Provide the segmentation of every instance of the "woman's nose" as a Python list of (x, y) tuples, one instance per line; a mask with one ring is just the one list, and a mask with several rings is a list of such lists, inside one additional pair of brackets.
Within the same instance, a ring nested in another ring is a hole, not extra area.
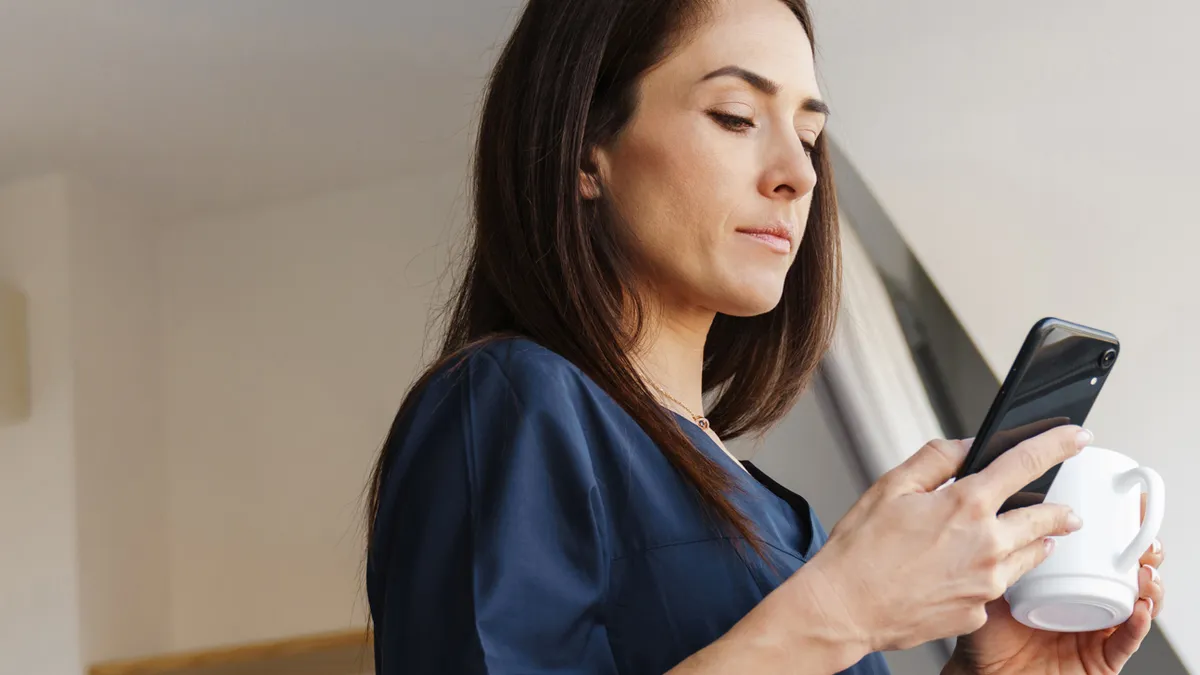
[(782, 144), (786, 147), (778, 148), (760, 184), (760, 190), (766, 197), (774, 199), (797, 200), (809, 194), (815, 186), (817, 178), (811, 158), (802, 142), (798, 138)]

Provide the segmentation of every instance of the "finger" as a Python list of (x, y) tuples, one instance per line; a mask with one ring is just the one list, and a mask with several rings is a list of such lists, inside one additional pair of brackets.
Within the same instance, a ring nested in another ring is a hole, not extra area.
[(1006, 558), (1003, 564), (1005, 577), (1007, 581), (1006, 586), (1011, 587), (1022, 576), (1039, 565), (1052, 553), (1055, 543), (1053, 538), (1047, 537), (1033, 542), (1016, 550)]
[(1160, 541), (1156, 538), (1149, 549), (1144, 553), (1139, 560), (1139, 564), (1144, 565), (1149, 565), (1155, 568), (1160, 568), (1165, 560), (1165, 551)]
[(888, 483), (893, 484), (905, 492), (918, 491), (933, 491), (956, 474), (966, 455), (969, 446), (959, 441), (937, 439), (929, 442), (895, 469), (889, 472)]
[(1139, 597), (1152, 600), (1151, 613), (1153, 617), (1157, 617), (1162, 608), (1165, 594), (1161, 577), (1155, 568), (1148, 566), (1142, 566), (1139, 571)]
[(1021, 443), (999, 456), (983, 471), (963, 479), (962, 483), (973, 482), (969, 489), (979, 490), (988, 501), (995, 504), (997, 510), (1007, 498), (1045, 473), (1054, 466), (1077, 454), (1080, 450), (1091, 442), (1092, 434), (1075, 425), (1067, 425), (1053, 429)]
[(998, 517), (1004, 541), (1009, 542), (1009, 549), (1016, 550), (1048, 536), (1062, 536), (1078, 530), (1082, 526), (1082, 522), (1069, 506), (1058, 504), (1044, 503), (1038, 505), (1023, 507), (1006, 512)]
[(1136, 602), (1132, 616), (1115, 632), (1105, 641), (1103, 650), (1105, 659), (1110, 669), (1118, 673), (1137, 650), (1149, 632), (1151, 624), (1151, 617), (1148, 601), (1143, 599)]
[(1023, 441), (1034, 437), (1055, 428), (1072, 423), (1069, 417), (1060, 416), (1042, 419), (1006, 430), (999, 430), (992, 435), (992, 439), (989, 443), (1000, 448), (1011, 448)]
[(1140, 499), (1140, 517), (1139, 522), (1144, 522), (1148, 498), (1148, 493), (1142, 492)]

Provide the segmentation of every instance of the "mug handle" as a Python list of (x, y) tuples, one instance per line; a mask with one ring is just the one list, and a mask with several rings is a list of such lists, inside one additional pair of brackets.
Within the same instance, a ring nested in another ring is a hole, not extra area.
[(1150, 546), (1160, 530), (1165, 507), (1165, 490), (1162, 478), (1156, 471), (1147, 467), (1138, 467), (1115, 476), (1114, 487), (1120, 492), (1125, 492), (1140, 484), (1146, 486), (1147, 502), (1145, 514), (1140, 530), (1131, 543), (1115, 558), (1116, 570), (1123, 573), (1131, 569)]

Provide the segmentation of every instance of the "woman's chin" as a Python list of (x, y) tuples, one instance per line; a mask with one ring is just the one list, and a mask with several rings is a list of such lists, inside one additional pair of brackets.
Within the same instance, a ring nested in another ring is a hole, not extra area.
[(720, 313), (731, 316), (744, 317), (756, 316), (772, 311), (779, 303), (782, 297), (782, 283), (775, 285), (763, 285), (738, 289), (740, 292), (726, 296), (720, 306)]

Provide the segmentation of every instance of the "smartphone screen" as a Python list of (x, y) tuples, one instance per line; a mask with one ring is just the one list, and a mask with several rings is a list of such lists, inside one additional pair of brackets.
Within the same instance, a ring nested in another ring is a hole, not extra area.
[[(1056, 319), (1046, 319), (1034, 326), (995, 401), (964, 466), (964, 475), (980, 471), (1002, 454), (1023, 441), (1050, 429), (1067, 424), (1083, 425), (1116, 360), (1119, 346), (1115, 337), (1110, 334)], [(1007, 500), (1000, 512), (1043, 502), (1060, 466), (1055, 466)]]

